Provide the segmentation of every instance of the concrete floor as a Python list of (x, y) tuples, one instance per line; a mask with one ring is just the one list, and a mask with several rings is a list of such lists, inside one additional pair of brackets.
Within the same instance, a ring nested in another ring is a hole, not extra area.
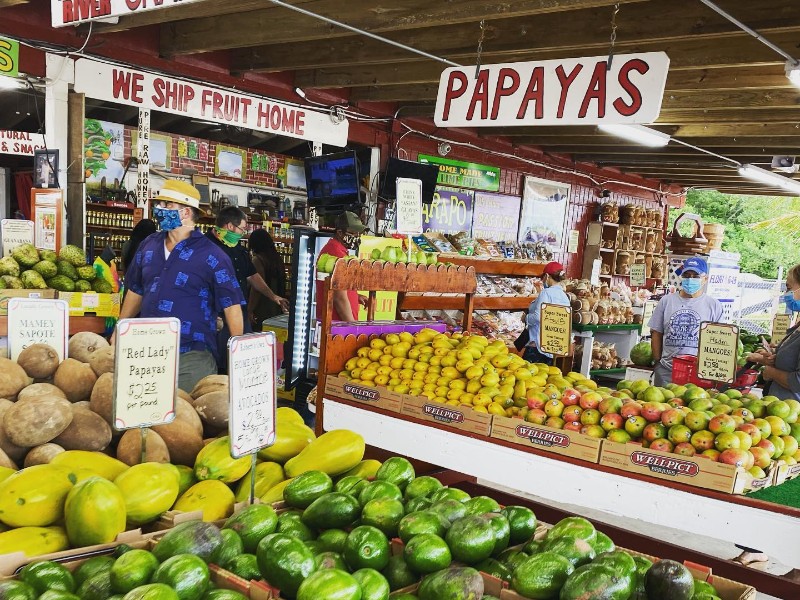
[[(684, 531), (654, 525), (638, 520), (635, 532), (673, 544), (687, 547), (722, 559), (731, 560), (740, 554), (740, 550), (730, 543), (698, 535), (689, 535)], [(583, 516), (591, 520), (614, 526), (631, 528), (631, 523), (629, 519), (575, 505), (559, 504), (557, 508)], [(536, 502), (547, 504), (553, 504), (549, 501), (540, 497), (478, 480), (482, 484), (512, 494), (524, 497)], [(766, 569), (769, 573), (780, 574), (788, 572), (791, 568), (771, 559)], [(759, 592), (755, 600), (799, 600), (794, 598), (778, 598)]]

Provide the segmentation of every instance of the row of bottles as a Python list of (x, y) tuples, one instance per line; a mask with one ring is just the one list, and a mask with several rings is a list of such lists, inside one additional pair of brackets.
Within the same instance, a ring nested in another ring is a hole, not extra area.
[(88, 226), (97, 227), (106, 227), (125, 228), (132, 229), (134, 225), (133, 222), (133, 214), (120, 213), (104, 211), (87, 210), (86, 217)]

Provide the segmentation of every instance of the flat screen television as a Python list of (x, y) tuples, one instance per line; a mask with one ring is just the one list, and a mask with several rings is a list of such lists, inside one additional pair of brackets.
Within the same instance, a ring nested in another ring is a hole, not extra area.
[(396, 199), (396, 179), (399, 177), (422, 180), (422, 203), (432, 203), (439, 172), (439, 165), (418, 163), (391, 157), (388, 162), (383, 182), (381, 196), (386, 199)]
[(315, 207), (336, 206), (360, 203), (360, 182), (358, 161), (354, 150), (326, 155), (304, 158), (306, 181), (306, 188), (309, 206)]

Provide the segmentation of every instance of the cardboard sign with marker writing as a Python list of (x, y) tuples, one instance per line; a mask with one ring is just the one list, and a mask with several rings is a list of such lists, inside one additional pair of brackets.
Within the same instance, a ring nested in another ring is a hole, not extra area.
[(113, 400), (113, 421), (115, 429), (122, 430), (169, 423), (174, 420), (177, 389), (180, 334), (180, 319), (173, 318), (123, 319), (117, 323)]
[(276, 434), (276, 423), (275, 336), (273, 332), (265, 332), (232, 337), (228, 344), (229, 384), (229, 431), (231, 455), (236, 458), (252, 454), (274, 443)]
[(700, 325), (698, 356), (697, 377), (718, 382), (731, 383), (735, 380), (737, 368), (737, 351), (739, 328), (734, 325), (720, 323), (704, 322)]
[(57, 351), (60, 360), (67, 358), (67, 341), (69, 329), (69, 307), (65, 300), (45, 299), (11, 298), (8, 303), (8, 336), (9, 356), (12, 360), (16, 361), (20, 353), (27, 347), (37, 343), (47, 344)]
[(539, 347), (540, 351), (558, 356), (566, 356), (570, 354), (571, 340), (571, 308), (561, 305), (545, 303), (541, 305), (540, 316), (541, 321)]
[(777, 314), (774, 319), (772, 328), (771, 341), (772, 344), (778, 344), (786, 337), (787, 331), (791, 324), (791, 315), (787, 314)]
[(643, 263), (635, 263), (631, 265), (630, 272), (630, 283), (631, 287), (640, 287), (646, 285), (646, 265)]

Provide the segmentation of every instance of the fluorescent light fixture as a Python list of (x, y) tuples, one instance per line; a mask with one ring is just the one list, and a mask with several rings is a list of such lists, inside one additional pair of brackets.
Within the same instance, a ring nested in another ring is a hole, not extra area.
[(643, 145), (651, 147), (662, 147), (667, 146), (671, 139), (670, 135), (641, 125), (617, 124), (599, 124), (598, 129), (606, 133)]
[(796, 86), (800, 87), (800, 61), (787, 61), (785, 65), (785, 71), (786, 75), (790, 82)]
[(0, 75), (0, 90), (18, 89), (24, 86), (24, 82), (20, 79), (15, 77), (5, 76)]
[(739, 167), (738, 171), (741, 176), (769, 186), (784, 189), (796, 195), (800, 195), (800, 182), (794, 180), (750, 164), (746, 164)]

